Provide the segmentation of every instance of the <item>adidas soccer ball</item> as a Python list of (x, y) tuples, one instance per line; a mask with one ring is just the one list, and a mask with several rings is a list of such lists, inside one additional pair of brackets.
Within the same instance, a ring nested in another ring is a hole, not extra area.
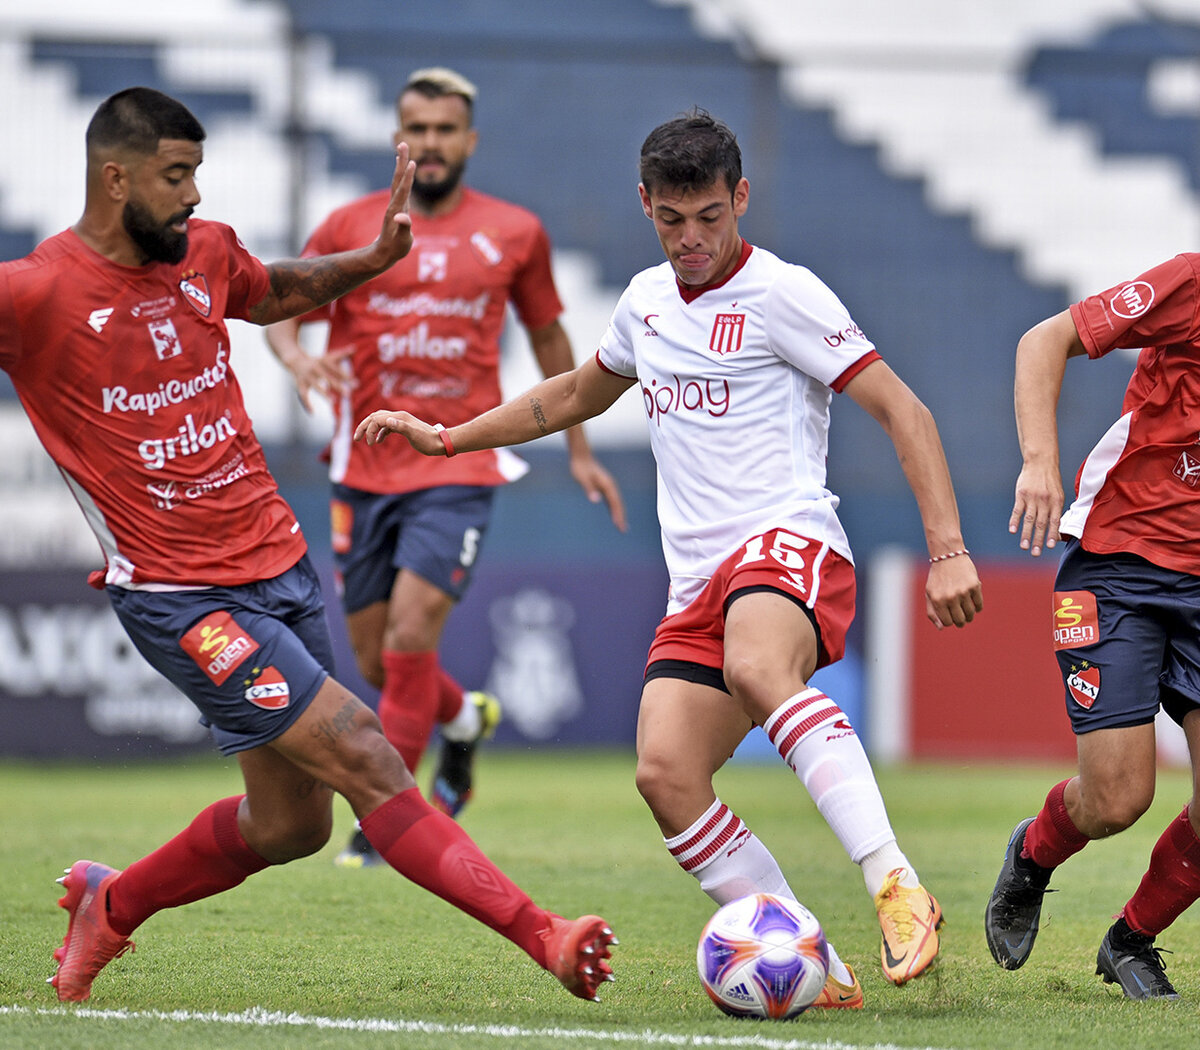
[(827, 942), (819, 921), (809, 910), (796, 901), (769, 894), (755, 894), (730, 902), (719, 909), (706, 925), (700, 937), (697, 952), (697, 965), (701, 982), (714, 1003), (729, 1015), (775, 1019), (792, 1018), (807, 1009), (820, 995), (827, 979), (829, 960)]

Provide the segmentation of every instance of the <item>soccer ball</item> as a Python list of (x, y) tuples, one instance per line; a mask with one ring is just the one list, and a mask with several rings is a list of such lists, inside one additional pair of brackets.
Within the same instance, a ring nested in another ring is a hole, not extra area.
[(827, 941), (817, 918), (799, 902), (763, 892), (738, 899), (721, 907), (704, 927), (697, 949), (697, 967), (702, 984), (713, 1002), (723, 1011), (733, 1016), (786, 1019), (804, 1012), (820, 995), (827, 979), (829, 962)]

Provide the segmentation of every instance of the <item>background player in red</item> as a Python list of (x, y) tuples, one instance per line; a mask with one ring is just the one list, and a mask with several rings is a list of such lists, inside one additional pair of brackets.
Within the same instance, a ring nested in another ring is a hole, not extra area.
[(82, 218), (20, 260), (0, 264), (0, 366), (8, 372), (35, 429), (79, 502), (102, 548), (106, 568), (94, 575), (138, 650), (196, 704), (222, 751), (238, 758), (246, 793), (207, 806), (178, 836), (122, 871), (81, 859), (61, 879), (69, 922), (53, 983), (61, 1000), (87, 1000), (95, 977), (108, 962), (132, 948), (128, 935), (152, 914), (230, 889), (261, 869), (314, 853), (330, 838), (333, 791), (346, 797), (374, 846), (396, 870), (512, 940), (579, 997), (594, 998), (599, 982), (611, 976), (606, 960), (612, 931), (595, 915), (570, 922), (540, 908), (488, 860), (456, 823), (425, 803), (400, 755), (385, 741), (374, 713), (331, 676), (332, 650), (318, 583), (298, 523), (267, 469), (228, 361), (227, 316), (264, 324), (307, 311), (381, 273), (410, 250), (412, 236), (406, 208), (414, 171), (405, 144), (398, 145), (396, 171), (365, 247), (330, 256), (265, 265), (249, 254), (229, 226), (193, 218), (204, 130), (182, 103), (149, 88), (130, 88), (100, 105), (87, 128), (87, 190)]
[[(745, 823), (716, 796), (712, 778), (753, 726), (760, 725), (809, 793), (865, 880), (881, 929), (880, 963), (888, 980), (900, 985), (926, 972), (938, 954), (941, 910), (898, 845), (861, 740), (835, 700), (807, 683), (815, 670), (840, 658), (854, 610), (855, 582), (851, 553), (825, 475), (830, 402), (842, 390), (878, 420), (894, 445), (919, 507), (930, 555), (926, 612), (933, 624), (963, 626), (983, 607), (979, 579), (962, 539), (954, 492), (937, 429), (927, 409), (883, 360), (834, 294), (813, 273), (743, 241), (737, 227), (750, 199), (736, 139), (727, 127), (701, 111), (656, 127), (642, 144), (640, 198), (668, 261), (636, 275), (624, 292), (595, 357), (474, 420), (456, 426), (430, 425), (404, 412), (379, 410), (361, 422), (357, 434), (372, 443), (394, 430), (427, 456), (449, 455), (530, 440), (600, 414), (635, 383), (646, 410), (659, 476), (658, 512), (671, 584), (667, 610), (650, 649), (639, 713), (637, 782), (677, 863), (719, 904), (756, 891), (794, 896), (776, 860)], [(862, 1008), (863, 990), (852, 972), (833, 951), (829, 979), (817, 1007)]]
[[(1195, 778), (1200, 776), (1200, 554), (1196, 541), (1200, 509), (1200, 254), (1183, 254), (1038, 324), (1018, 342), (1014, 407), (1023, 462), (1009, 526), (1034, 557), (1065, 539), (1053, 596), (1052, 641), (1064, 680), (1066, 705), (1077, 740), (1079, 774), (1052, 787), (1040, 812), (1016, 825), (985, 915), (986, 936), (995, 960), (1009, 970), (1025, 964), (1038, 931), (1042, 901), (1053, 870), (1093, 839), (1108, 837), (1132, 825), (1153, 801), (1156, 775), (1155, 719), (1160, 707), (1184, 728)], [(1154, 846), (1148, 871), (1099, 945), (1096, 973), (1134, 999), (1177, 998), (1153, 941), (1200, 896), (1200, 815), (1195, 785), (1192, 798)], [(1117, 348), (1140, 349), (1119, 417), (1086, 457), (1076, 477), (1076, 498), (1065, 514), (1058, 450), (1057, 405), (1069, 357), (1099, 358)]]
[[(318, 313), (269, 327), (268, 342), (294, 376), (305, 407), (313, 390), (330, 394), (337, 421), (331, 448), (332, 540), (350, 639), (363, 677), (381, 691), (378, 710), (385, 734), (415, 771), (435, 723), (441, 724), (444, 742), (430, 800), (453, 817), (471, 795), (474, 742), (492, 731), (501, 713), (494, 697), (464, 690), (439, 664), (437, 650), (446, 619), (467, 587), (490, 516), (495, 487), (524, 475), (528, 467), (511, 452), (478, 451), (449, 461), (423, 458), (402, 442), (371, 449), (350, 440), (354, 423), (382, 401), (449, 423), (464, 421), (500, 403), (500, 337), (509, 301), (526, 329), (542, 375), (565, 373), (574, 363), (550, 266), (550, 240), (532, 212), (464, 186), (462, 176), (478, 140), (472, 120), (476, 86), (453, 70), (433, 68), (414, 71), (398, 96), (396, 142), (406, 143), (417, 166), (412, 196), (414, 249), (405, 261)], [(385, 191), (377, 191), (336, 210), (312, 233), (304, 256), (340, 251), (361, 244), (372, 227)], [(606, 500), (617, 527), (625, 529), (625, 514), (617, 484), (593, 457), (580, 426), (566, 432), (570, 470), (591, 501)], [(298, 339), (301, 322), (315, 319), (330, 321), (327, 353), (309, 356)], [(363, 837), (358, 834), (337, 860), (352, 867), (378, 860)]]

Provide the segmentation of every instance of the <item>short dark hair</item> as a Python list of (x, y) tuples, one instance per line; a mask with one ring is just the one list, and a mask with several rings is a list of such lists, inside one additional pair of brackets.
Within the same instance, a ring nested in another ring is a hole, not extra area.
[(686, 191), (709, 187), (723, 177), (731, 194), (742, 177), (741, 152), (734, 134), (727, 126), (702, 109), (695, 108), (685, 114), (658, 126), (645, 138), (640, 155), (640, 178), (647, 191), (670, 187)]
[(86, 141), (88, 149), (122, 147), (147, 155), (157, 153), (160, 139), (173, 139), (201, 143), (205, 138), (204, 128), (187, 107), (175, 99), (159, 91), (146, 87), (132, 87), (113, 94), (98, 107), (87, 128)]

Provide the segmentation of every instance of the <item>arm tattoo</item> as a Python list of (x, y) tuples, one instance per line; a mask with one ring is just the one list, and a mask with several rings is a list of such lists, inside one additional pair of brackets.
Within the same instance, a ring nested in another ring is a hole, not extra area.
[(546, 434), (550, 432), (549, 426), (539, 398), (532, 398), (530, 402), (534, 418), (542, 434)]
[(251, 320), (259, 323), (301, 314), (324, 304), (361, 284), (368, 275), (347, 270), (335, 257), (325, 256), (312, 259), (279, 261), (267, 265), (271, 293), (251, 310)]

